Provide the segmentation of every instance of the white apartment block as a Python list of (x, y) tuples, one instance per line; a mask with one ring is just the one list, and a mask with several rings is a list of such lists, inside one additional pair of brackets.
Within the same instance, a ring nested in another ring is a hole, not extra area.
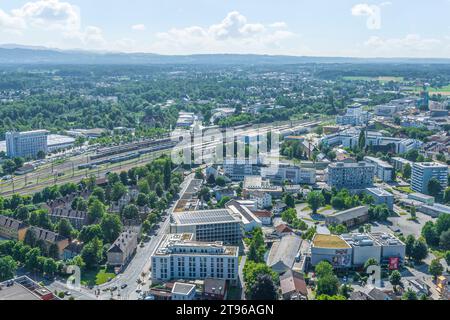
[(239, 264), (238, 260), (239, 252), (239, 248), (234, 246), (226, 246), (221, 242), (198, 242), (193, 240), (193, 234), (171, 234), (165, 235), (154, 251), (151, 257), (152, 261), (152, 279), (156, 282), (164, 282), (177, 279), (192, 280), (201, 280), (206, 278), (210, 278), (228, 280), (234, 283), (238, 278), (238, 268)]
[(443, 164), (435, 163), (414, 163), (412, 168), (412, 172), (411, 187), (413, 191), (421, 193), (428, 194), (428, 183), (432, 178), (436, 178), (440, 183), (443, 191), (447, 188), (448, 184), (448, 166)]
[(6, 140), (7, 156), (11, 158), (18, 157), (28, 158), (32, 158), (36, 157), (39, 152), (42, 151), (46, 154), (48, 153), (48, 146), (47, 137), (49, 133), (47, 130), (35, 130), (37, 131), (21, 132), (7, 132), (5, 136), (6, 136)]
[(363, 159), (367, 162), (374, 165), (375, 167), (375, 176), (377, 177), (384, 182), (390, 182), (392, 181), (394, 169), (393, 166), (386, 162), (380, 159), (373, 157), (367, 156)]

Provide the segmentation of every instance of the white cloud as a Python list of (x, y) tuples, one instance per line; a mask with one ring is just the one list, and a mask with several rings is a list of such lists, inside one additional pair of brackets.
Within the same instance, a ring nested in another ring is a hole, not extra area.
[(0, 9), (0, 31), (11, 31), (23, 34), (29, 31), (35, 31), (35, 30), (55, 32), (55, 39), (58, 35), (67, 40), (73, 40), (72, 45), (98, 49), (106, 47), (106, 42), (104, 38), (102, 29), (95, 26), (87, 26), (84, 30), (81, 26), (81, 18), (79, 8), (67, 2), (58, 0), (39, 0), (27, 2), (21, 7), (14, 9), (8, 14)]
[(58, 0), (41, 0), (33, 2), (29, 2), (25, 4), (20, 8), (12, 10), (12, 16), (13, 16), (24, 21), (24, 23), (32, 27), (36, 27), (46, 29), (59, 29), (68, 32), (79, 30), (80, 26), (80, 15), (78, 7), (75, 6), (67, 2), (61, 2)]
[(366, 3), (361, 3), (363, 4), (358, 4), (353, 6), (351, 9), (351, 13), (353, 16), (362, 17), (360, 16), (367, 17), (366, 24), (367, 28), (370, 30), (377, 30), (381, 29), (381, 6), (374, 5), (370, 5)]
[(15, 31), (17, 32), (25, 28), (25, 23), (22, 19), (15, 16), (9, 14), (0, 9), (0, 31)]
[(288, 30), (285, 22), (278, 22), (267, 25), (260, 23), (249, 23), (247, 18), (243, 15), (236, 11), (228, 13), (221, 22), (206, 27), (196, 26), (192, 26), (184, 28), (173, 28), (168, 31), (159, 33), (156, 36), (158, 40), (152, 45), (152, 49), (159, 52), (173, 52), (173, 51), (186, 53), (205, 52), (267, 52), (263, 49), (278, 49), (282, 47), (284, 41), (296, 35)]
[(408, 34), (401, 38), (383, 38), (376, 36), (370, 37), (364, 44), (365, 47), (369, 49), (372, 55), (379, 55), (403, 57), (413, 57), (424, 56), (433, 57), (446, 56), (450, 55), (449, 48), (450, 50), (450, 44), (448, 39), (444, 38), (426, 38), (416, 34)]
[(358, 4), (353, 6), (351, 10), (352, 15), (355, 16), (370, 16), (374, 14), (374, 11), (373, 6), (365, 3), (363, 4)]
[(143, 24), (138, 24), (131, 26), (131, 29), (135, 31), (144, 31), (146, 30), (146, 26)]
[(270, 24), (269, 27), (274, 28), (284, 29), (288, 27), (288, 25), (284, 22), (277, 22)]

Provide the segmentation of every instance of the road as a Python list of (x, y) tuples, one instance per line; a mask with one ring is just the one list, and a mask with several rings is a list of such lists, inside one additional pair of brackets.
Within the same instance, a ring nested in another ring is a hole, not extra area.
[(241, 289), (241, 299), (239, 300), (246, 300), (245, 291), (245, 284), (243, 270), (244, 269), (247, 257), (245, 254), (244, 256), (242, 256), (238, 271), (239, 278)]
[[(148, 287), (148, 278), (151, 267), (151, 255), (161, 240), (163, 236), (167, 233), (170, 222), (169, 216), (173, 211), (177, 203), (176, 201), (167, 211), (166, 220), (160, 224), (159, 228), (149, 242), (145, 243), (145, 247), (138, 246), (136, 254), (124, 271), (111, 281), (99, 286), (94, 287), (92, 290), (84, 287), (77, 291), (68, 288), (66, 284), (60, 281), (55, 281), (46, 286), (53, 291), (70, 291), (76, 300), (90, 300), (94, 299), (103, 300), (109, 300), (113, 298), (117, 300), (137, 300), (139, 296), (136, 290), (142, 290), (144, 285)], [(194, 173), (185, 178), (181, 185), (180, 198), (185, 192), (187, 187), (194, 177)], [(116, 287), (119, 288), (113, 292), (104, 290)], [(100, 288), (100, 295), (96, 297), (95, 293)], [(142, 280), (143, 284), (138, 284), (137, 279)], [(126, 284), (126, 288), (121, 289), (121, 286)]]

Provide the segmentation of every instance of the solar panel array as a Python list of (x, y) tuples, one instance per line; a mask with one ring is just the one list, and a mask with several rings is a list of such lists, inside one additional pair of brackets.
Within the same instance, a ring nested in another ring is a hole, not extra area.
[(176, 223), (180, 225), (199, 224), (204, 224), (225, 223), (237, 221), (235, 217), (233, 217), (227, 209), (218, 209), (214, 210), (207, 210), (184, 212), (174, 214), (174, 219)]

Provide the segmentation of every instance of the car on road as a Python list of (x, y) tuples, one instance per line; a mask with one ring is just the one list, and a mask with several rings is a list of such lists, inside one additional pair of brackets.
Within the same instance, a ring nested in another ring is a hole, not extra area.
[(65, 293), (64, 291), (65, 296), (71, 296), (71, 292), (70, 291), (66, 291)]
[(126, 284), (122, 284), (121, 287), (121, 289), (125, 289), (128, 285)]
[(117, 290), (118, 288), (119, 287), (115, 286), (111, 288), (112, 293), (113, 292)]

